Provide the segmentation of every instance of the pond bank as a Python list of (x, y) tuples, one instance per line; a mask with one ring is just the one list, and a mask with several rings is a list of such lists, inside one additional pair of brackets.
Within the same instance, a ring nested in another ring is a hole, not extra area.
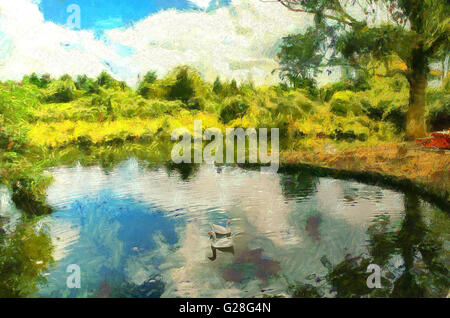
[(312, 150), (287, 152), (281, 153), (280, 158), (282, 168), (289, 169), (297, 165), (306, 165), (317, 168), (319, 172), (331, 175), (335, 177), (349, 177), (357, 179), (371, 179), (375, 183), (390, 184), (414, 191), (419, 191), (434, 201), (440, 201), (440, 205), (446, 209), (450, 209), (450, 152), (442, 150), (427, 150), (419, 147), (414, 143), (392, 143), (378, 146), (340, 150), (335, 149), (327, 150)]

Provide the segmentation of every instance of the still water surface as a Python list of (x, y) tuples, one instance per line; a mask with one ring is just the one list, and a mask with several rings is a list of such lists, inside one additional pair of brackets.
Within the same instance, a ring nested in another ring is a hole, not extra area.
[[(163, 167), (150, 169), (131, 158), (108, 173), (99, 167), (57, 167), (49, 171), (54, 177), (54, 181), (47, 191), (48, 203), (55, 209), (54, 213), (41, 220), (39, 224), (48, 228), (53, 246), (53, 257), (56, 262), (45, 274), (48, 282), (42, 285), (35, 296), (66, 297), (233, 297), (292, 296), (287, 286), (300, 282), (324, 287), (322, 279), (328, 272), (324, 258), (331, 264), (337, 264), (356, 255), (368, 255), (370, 238), (367, 230), (372, 222), (381, 215), (387, 217), (393, 229), (401, 229), (405, 214), (405, 195), (399, 192), (357, 182), (315, 177), (303, 172), (292, 174), (263, 174), (234, 167), (201, 166), (187, 178), (176, 171), (168, 171)], [(231, 219), (234, 248), (213, 253), (208, 233), (211, 223), (224, 225)], [(81, 270), (81, 289), (68, 289), (66, 284), (68, 264), (77, 264)], [(394, 278), (400, 277), (405, 266), (402, 256), (393, 253), (386, 264)], [(337, 292), (330, 287), (325, 287), (325, 296), (333, 296)], [(420, 209), (430, 210), (433, 206), (420, 202)]]

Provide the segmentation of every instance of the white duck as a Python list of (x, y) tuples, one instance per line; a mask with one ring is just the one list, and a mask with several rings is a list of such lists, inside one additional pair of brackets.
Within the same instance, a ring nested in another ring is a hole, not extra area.
[(222, 235), (229, 235), (231, 234), (231, 230), (230, 226), (231, 222), (232, 221), (228, 220), (225, 227), (211, 223), (210, 224), (211, 229), (215, 234)]
[(213, 232), (208, 232), (208, 233), (212, 238), (211, 246), (214, 248), (220, 249), (223, 248), (229, 248), (233, 246), (233, 241), (231, 237), (225, 237), (218, 240), (217, 241), (216, 234)]

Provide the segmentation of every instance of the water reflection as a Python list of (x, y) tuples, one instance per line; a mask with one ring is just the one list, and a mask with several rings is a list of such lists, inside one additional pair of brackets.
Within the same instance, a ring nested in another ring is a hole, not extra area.
[[(447, 285), (448, 216), (413, 196), (360, 183), (313, 176), (306, 171), (289, 174), (270, 175), (229, 167), (202, 166), (176, 167), (150, 167), (135, 160), (129, 160), (108, 171), (95, 166), (58, 167), (51, 170), (55, 180), (47, 192), (47, 201), (55, 210), (54, 214), (39, 220), (36, 226), (48, 227), (47, 237), (52, 247), (49, 254), (57, 262), (48, 270), (47, 283), (41, 283), (38, 292), (31, 290), (27, 293), (37, 296), (75, 297), (226, 297), (276, 296), (339, 297), (382, 296), (398, 297), (413, 296), (444, 296)], [(208, 235), (209, 223), (223, 224), (232, 219), (233, 243), (233, 250), (212, 250)], [(374, 263), (383, 268), (382, 289), (370, 290), (366, 286), (367, 266)], [(66, 266), (78, 263), (82, 272), (82, 289), (66, 289)]]
[[(425, 210), (416, 195), (408, 194), (405, 198), (405, 216), (400, 223), (395, 224), (387, 214), (377, 215), (372, 221), (367, 231), (369, 235), (367, 252), (358, 255), (346, 254), (341, 262), (333, 265), (326, 256), (322, 256), (322, 263), (328, 273), (320, 277), (313, 275), (309, 282), (298, 282), (289, 286), (295, 297), (323, 297), (331, 294), (340, 297), (446, 297), (450, 283), (448, 269), (448, 249), (444, 245), (449, 243), (448, 229), (450, 224), (444, 212), (435, 209)], [(367, 267), (371, 264), (377, 264), (382, 268), (381, 289), (370, 289), (365, 282), (367, 275)]]

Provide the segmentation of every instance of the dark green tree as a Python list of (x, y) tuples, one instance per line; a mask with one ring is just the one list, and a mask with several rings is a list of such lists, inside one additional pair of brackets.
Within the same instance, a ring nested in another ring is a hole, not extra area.
[(148, 71), (144, 77), (143, 82), (150, 84), (154, 83), (157, 79), (157, 75), (155, 71)]
[(281, 78), (288, 81), (292, 87), (298, 88), (303, 87), (312, 87), (315, 83), (315, 77), (318, 73), (323, 62), (326, 50), (325, 45), (326, 47), (326, 38), (319, 28), (310, 27), (304, 34), (291, 35), (284, 38), (278, 58), (280, 62), (280, 74)]
[(189, 76), (188, 72), (188, 68), (182, 66), (179, 70), (176, 76), (176, 80), (173, 86), (171, 86), (169, 90), (168, 97), (171, 100), (180, 100), (184, 103), (187, 104), (190, 99), (194, 97), (195, 93), (194, 85), (193, 81)]
[(422, 137), (426, 134), (425, 115), (425, 92), (427, 86), (430, 60), (445, 48), (448, 52), (450, 45), (449, 39), (450, 31), (450, 2), (446, 0), (276, 0), (291, 11), (313, 14), (317, 25), (330, 25), (338, 27), (335, 43), (337, 50), (347, 59), (356, 63), (362, 57), (386, 58), (393, 55), (398, 56), (406, 66), (404, 70), (396, 70), (397, 73), (402, 73), (407, 79), (410, 85), (410, 98), (407, 116), (406, 134), (408, 139)]
[(222, 93), (223, 89), (223, 84), (221, 82), (219, 77), (217, 77), (213, 85), (213, 91), (215, 94), (219, 94)]
[(109, 74), (105, 71), (102, 71), (97, 78), (97, 84), (102, 87), (109, 88), (111, 88), (115, 86), (119, 86), (118, 81), (116, 80)]
[(85, 75), (78, 75), (75, 84), (77, 89), (79, 90), (83, 90), (87, 93), (90, 94), (97, 93), (97, 95), (100, 91), (99, 86), (95, 79), (90, 78)]
[(137, 91), (140, 95), (146, 98), (148, 98), (151, 94), (152, 89), (151, 86), (153, 84), (157, 81), (157, 76), (156, 72), (152, 71), (148, 71), (145, 75), (143, 79), (139, 83)]

